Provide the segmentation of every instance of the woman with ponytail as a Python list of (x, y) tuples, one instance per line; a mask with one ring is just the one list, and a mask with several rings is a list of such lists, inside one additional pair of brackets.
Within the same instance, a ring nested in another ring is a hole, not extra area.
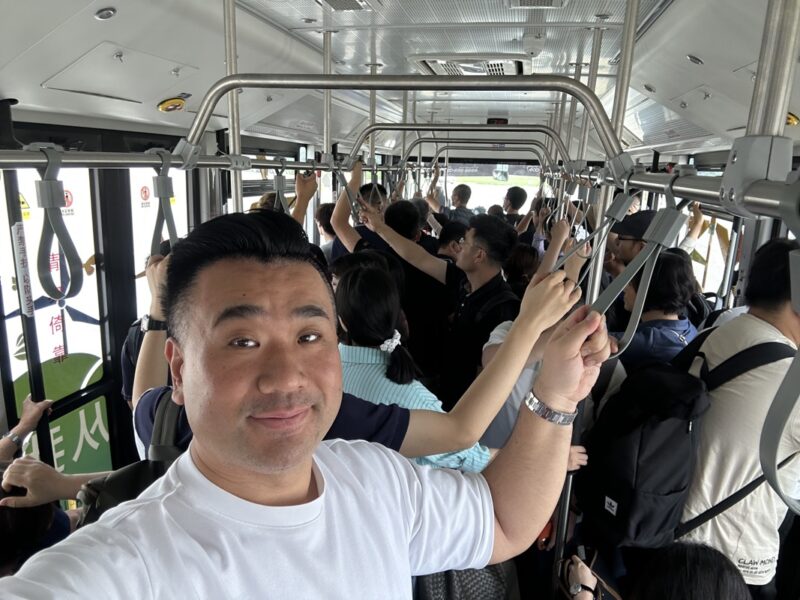
[[(438, 398), (417, 380), (419, 371), (406, 347), (406, 334), (397, 287), (389, 275), (381, 270), (373, 268), (355, 268), (346, 272), (339, 281), (336, 291), (336, 306), (341, 326), (340, 349), (343, 372), (343, 391), (377, 404), (396, 404), (408, 409), (421, 409), (444, 412)], [(486, 447), (477, 444), (463, 451), (416, 459), (421, 464), (459, 469), (463, 471), (479, 472), (489, 463), (490, 453)]]

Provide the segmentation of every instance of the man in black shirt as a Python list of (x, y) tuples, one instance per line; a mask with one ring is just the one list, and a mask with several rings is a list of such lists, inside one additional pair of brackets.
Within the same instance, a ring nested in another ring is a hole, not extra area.
[(458, 294), (458, 304), (452, 318), (442, 357), (441, 385), (436, 391), (446, 410), (450, 409), (475, 378), (480, 365), (482, 348), (494, 328), (502, 322), (514, 319), (519, 311), (519, 301), (502, 277), (501, 268), (518, 240), (514, 229), (502, 220), (486, 215), (472, 217), (469, 228), (461, 243), (462, 249), (455, 264), (431, 255), (387, 226), (380, 212), (365, 205), (363, 216), (368, 227), (380, 235), (399, 256)]
[(514, 186), (509, 188), (504, 199), (503, 208), (505, 212), (504, 217), (509, 224), (515, 227), (522, 220), (523, 216), (519, 214), (519, 211), (525, 203), (527, 199), (527, 193), (522, 187)]

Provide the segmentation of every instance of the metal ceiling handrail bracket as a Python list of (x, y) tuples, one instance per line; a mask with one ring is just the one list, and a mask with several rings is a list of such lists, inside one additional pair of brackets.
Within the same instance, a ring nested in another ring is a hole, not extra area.
[[(494, 138), (481, 139), (471, 138), (446, 138), (445, 143), (452, 144), (478, 146), (485, 146), (492, 145), (501, 147), (505, 145), (512, 146), (526, 146), (540, 151), (540, 163), (543, 173), (545, 169), (553, 165), (552, 157), (543, 142), (536, 140), (531, 140), (513, 139), (513, 140)], [(414, 141), (421, 143), (432, 142), (432, 140), (424, 139)], [(442, 142), (437, 140), (437, 158), (441, 153), (438, 148)], [(524, 148), (520, 151), (527, 151)]]
[[(542, 133), (551, 138), (560, 151), (565, 151), (564, 144), (553, 129), (548, 126), (537, 124), (491, 125), (469, 124), (443, 124), (439, 123), (423, 124), (382, 123), (375, 126), (376, 129), (395, 131), (432, 131), (457, 132), (508, 133)], [(433, 138), (419, 138), (410, 144), (400, 162), (400, 169), (405, 167), (414, 149), (421, 144), (428, 143), (448, 143), (454, 140), (450, 138), (443, 139)], [(372, 131), (373, 127), (367, 127), (356, 141), (350, 156), (348, 160), (354, 160), (363, 141)], [(504, 141), (498, 140), (494, 143), (520, 143), (517, 141)], [(548, 151), (549, 165), (556, 165)], [(479, 142), (484, 140), (476, 139), (462, 142), (464, 143)], [(525, 141), (529, 145), (536, 145), (529, 141)]]
[[(523, 152), (528, 152), (534, 154), (539, 161), (540, 165), (542, 164), (542, 157), (538, 150), (532, 147), (508, 148), (493, 148), (480, 148), (482, 150), (494, 152), (512, 152), (516, 151)], [(439, 149), (438, 149), (431, 163), (430, 167), (433, 168), (443, 152), (456, 150), (463, 151), (475, 150), (479, 149), (472, 146), (450, 145), (446, 145)]]
[(575, 97), (583, 104), (594, 125), (608, 159), (608, 169), (615, 179), (620, 180), (634, 166), (631, 157), (625, 152), (599, 99), (593, 91), (580, 82), (568, 77), (553, 75), (536, 75), (510, 78), (498, 76), (477, 78), (442, 76), (390, 76), (333, 75), (247, 74), (225, 76), (212, 85), (201, 102), (187, 136), (179, 142), (174, 152), (182, 157), (185, 168), (191, 168), (200, 151), (200, 141), (216, 106), (226, 93), (239, 88), (379, 90), (405, 91), (411, 89), (421, 91), (549, 91), (562, 92)]

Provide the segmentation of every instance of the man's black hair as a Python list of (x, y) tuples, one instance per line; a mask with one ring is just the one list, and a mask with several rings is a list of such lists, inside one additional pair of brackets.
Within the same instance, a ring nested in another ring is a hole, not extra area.
[(488, 215), (502, 218), (504, 214), (504, 208), (500, 205), (496, 204), (489, 207), (486, 212)]
[(717, 550), (704, 545), (682, 542), (677, 542), (648, 553), (649, 557), (635, 573), (631, 572), (634, 582), (630, 600), (750, 600), (751, 595), (743, 577), (735, 565), (727, 557)]
[(444, 224), (440, 232), (438, 239), (439, 249), (454, 241), (458, 242), (465, 237), (469, 227), (462, 222), (456, 221), (449, 221)]
[(469, 227), (473, 232), (476, 243), (485, 249), (491, 262), (499, 267), (507, 261), (518, 240), (518, 236), (516, 230), (504, 220), (488, 215), (476, 215), (470, 219)]
[(471, 196), (471, 189), (468, 185), (464, 184), (459, 184), (453, 188), (452, 194), (457, 198), (462, 206), (466, 206)]
[(518, 186), (513, 186), (508, 189), (506, 196), (506, 199), (514, 210), (519, 210), (523, 206), (527, 199), (527, 192), (522, 188)]
[(778, 309), (786, 302), (791, 300), (791, 293), (789, 259), (789, 253), (800, 248), (800, 242), (786, 238), (776, 238), (764, 244), (756, 251), (751, 265), (745, 293), (745, 298), (747, 306), (770, 310)]
[(411, 201), (417, 210), (419, 214), (419, 228), (424, 230), (427, 225), (428, 217), (430, 213), (430, 207), (425, 199), (417, 199)]
[(384, 213), (384, 218), (386, 225), (405, 238), (411, 240), (415, 239), (420, 230), (419, 221), (420, 214), (416, 206), (409, 201), (404, 200), (400, 200), (387, 207)]
[(383, 204), (387, 201), (388, 195), (384, 185), (377, 183), (367, 183), (359, 187), (359, 194), (363, 199), (363, 200), (372, 205), (378, 205)]
[(315, 215), (315, 219), (326, 234), (331, 236), (335, 236), (335, 232), (332, 227), (331, 222), (331, 218), (335, 207), (335, 203), (322, 203), (317, 209)]
[(278, 212), (266, 210), (256, 210), (246, 213), (235, 213), (221, 216), (201, 224), (172, 248), (172, 257), (168, 266), (166, 282), (162, 295), (162, 302), (167, 319), (169, 334), (177, 339), (184, 333), (189, 299), (194, 283), (202, 270), (221, 260), (230, 259), (246, 259), (258, 261), (265, 264), (282, 261), (307, 263), (317, 270), (333, 295), (326, 274), (310, 250), (308, 239), (300, 224), (289, 216)]
[[(685, 314), (690, 301), (697, 288), (690, 257), (685, 251), (673, 247), (661, 253), (657, 260), (645, 301), (643, 311), (658, 310), (671, 314)], [(633, 278), (631, 285), (638, 291), (642, 275), (641, 269)]]
[(336, 291), (337, 312), (345, 326), (341, 334), (342, 340), (345, 344), (374, 348), (391, 338), (396, 329), (401, 335), (404, 342), (389, 354), (385, 374), (388, 379), (400, 385), (411, 383), (420, 373), (410, 354), (404, 345), (406, 334), (400, 299), (400, 292), (389, 274), (382, 270), (372, 268), (350, 269), (341, 279)]

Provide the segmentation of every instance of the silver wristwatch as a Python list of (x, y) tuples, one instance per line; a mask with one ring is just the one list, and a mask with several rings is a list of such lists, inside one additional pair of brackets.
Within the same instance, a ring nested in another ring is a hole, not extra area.
[(20, 435), (15, 433), (9, 432), (0, 437), (0, 439), (8, 439), (20, 448), (23, 446), (23, 440)]
[(536, 398), (537, 397), (531, 391), (525, 400), (525, 404), (533, 413), (547, 421), (562, 426), (568, 426), (572, 424), (577, 416), (577, 411), (569, 413), (558, 411), (551, 408)]

